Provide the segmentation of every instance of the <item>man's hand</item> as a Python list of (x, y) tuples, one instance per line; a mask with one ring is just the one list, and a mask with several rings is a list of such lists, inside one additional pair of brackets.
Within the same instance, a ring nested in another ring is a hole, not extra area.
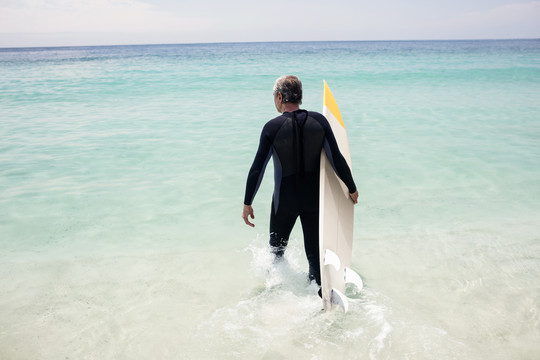
[(253, 209), (251, 205), (244, 205), (243, 210), (242, 217), (247, 225), (254, 227), (255, 225), (249, 221), (248, 217), (251, 217), (251, 219), (254, 219), (254, 214)]
[(358, 191), (358, 190), (354, 192), (356, 193), (350, 193), (350, 197), (355, 205), (356, 204), (358, 203), (358, 198), (359, 194)]

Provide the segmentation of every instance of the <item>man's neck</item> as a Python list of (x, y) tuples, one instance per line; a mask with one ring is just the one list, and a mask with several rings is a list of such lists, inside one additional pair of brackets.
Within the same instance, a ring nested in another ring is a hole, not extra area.
[(282, 113), (288, 112), (292, 112), (300, 109), (298, 104), (286, 103), (284, 103), (282, 109)]

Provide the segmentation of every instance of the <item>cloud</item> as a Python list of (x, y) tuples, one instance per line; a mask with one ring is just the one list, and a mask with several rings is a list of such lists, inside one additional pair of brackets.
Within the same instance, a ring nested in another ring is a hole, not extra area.
[(185, 17), (160, 10), (150, 4), (137, 0), (22, 0), (18, 1), (0, 1), (0, 32), (12, 33), (95, 32), (122, 33), (173, 32), (191, 32), (204, 30), (212, 27), (212, 20), (204, 17)]

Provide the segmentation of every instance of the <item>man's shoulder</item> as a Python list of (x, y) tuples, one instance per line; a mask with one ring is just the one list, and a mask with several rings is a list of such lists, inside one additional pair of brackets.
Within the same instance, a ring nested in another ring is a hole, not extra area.
[(270, 120), (264, 125), (263, 129), (263, 133), (265, 133), (268, 135), (275, 134), (273, 133), (277, 132), (287, 118), (283, 115), (280, 115)]
[(269, 124), (276, 123), (280, 123), (284, 121), (287, 117), (283, 114), (281, 114), (275, 117), (276, 118), (271, 119), (267, 122), (267, 126)]
[(328, 121), (324, 115), (318, 112), (312, 111), (308, 111), (308, 116), (316, 120), (324, 126), (322, 127), (326, 127), (328, 125)]
[(316, 117), (321, 118), (319, 117), (325, 118), (324, 115), (318, 112), (314, 111), (308, 111), (308, 115), (314, 117)]
[(286, 116), (282, 114), (270, 120), (265, 124), (265, 128), (272, 128), (277, 126), (278, 127), (282, 125), (283, 123), (287, 118)]

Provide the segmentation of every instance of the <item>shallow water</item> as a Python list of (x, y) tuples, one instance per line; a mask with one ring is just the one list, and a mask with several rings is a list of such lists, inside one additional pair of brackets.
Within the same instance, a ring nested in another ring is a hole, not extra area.
[[(0, 49), (0, 295), (0, 359), (132, 359), (136, 358), (371, 359), (534, 359), (538, 351), (540, 296), (540, 222), (540, 41), (398, 42), (358, 42), (180, 45), (34, 49)], [(273, 82), (282, 73), (296, 73), (304, 82), (305, 108), (321, 110), (323, 78), (334, 92), (349, 131), (354, 173), (362, 201), (356, 208), (353, 265), (367, 284), (362, 292), (348, 291), (353, 300), (349, 312), (323, 313), (315, 287), (308, 283), (300, 229), (295, 230), (284, 262), (274, 266), (268, 256), (266, 235), (272, 187), (271, 167), (254, 203), (256, 229), (246, 227), (240, 217), (245, 180), (263, 124), (275, 114), (271, 94)]]

